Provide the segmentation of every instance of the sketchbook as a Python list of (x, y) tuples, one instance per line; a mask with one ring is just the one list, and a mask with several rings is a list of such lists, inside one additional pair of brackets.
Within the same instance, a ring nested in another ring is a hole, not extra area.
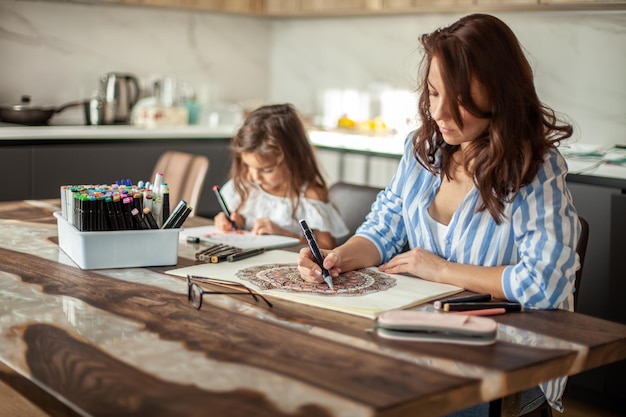
[(261, 294), (318, 307), (375, 319), (382, 312), (387, 310), (408, 308), (463, 291), (461, 287), (427, 281), (411, 276), (381, 273), (377, 268), (369, 268), (345, 273), (333, 279), (335, 290), (331, 291), (325, 283), (315, 284), (307, 283), (301, 279), (296, 267), (296, 253), (282, 250), (272, 250), (254, 257), (235, 262), (223, 262), (212, 264), (200, 264), (168, 271), (167, 274), (183, 277), (192, 275), (216, 278), (233, 281), (244, 285)]
[(295, 238), (278, 235), (260, 235), (254, 234), (249, 231), (241, 231), (241, 230), (226, 232), (218, 230), (214, 225), (207, 226), (184, 228), (180, 233), (180, 239), (186, 241), (188, 237), (198, 237), (200, 241), (209, 244), (224, 244), (242, 249), (254, 249), (259, 248), (272, 249), (298, 245), (301, 242)]

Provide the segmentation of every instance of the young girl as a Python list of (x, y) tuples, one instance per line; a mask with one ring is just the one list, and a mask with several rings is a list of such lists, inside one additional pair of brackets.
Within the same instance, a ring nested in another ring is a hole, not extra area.
[[(249, 114), (244, 123), (231, 142), (233, 157), (230, 180), (221, 189), (226, 204), (232, 210), (231, 217), (239, 229), (247, 229), (257, 234), (271, 234), (295, 237), (304, 242), (298, 219), (305, 219), (313, 232), (320, 247), (331, 248), (335, 246), (335, 239), (347, 235), (349, 231), (336, 209), (327, 201), (328, 190), (317, 163), (314, 151), (307, 138), (301, 119), (292, 105), (288, 104), (262, 106)], [(220, 230), (232, 230), (232, 226), (224, 213), (219, 213), (213, 221)]]

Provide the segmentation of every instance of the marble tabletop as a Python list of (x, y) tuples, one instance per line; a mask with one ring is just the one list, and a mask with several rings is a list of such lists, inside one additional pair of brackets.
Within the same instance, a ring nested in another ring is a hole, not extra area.
[[(381, 339), (372, 332), (373, 320), (312, 307), (270, 297), (272, 308), (255, 304), (251, 298), (222, 295), (205, 296), (202, 310), (195, 310), (188, 301), (186, 280), (163, 273), (171, 267), (82, 270), (57, 246), (57, 226), (51, 212), (59, 210), (58, 200), (0, 202), (0, 378), (45, 410), (74, 416), (136, 415), (171, 416), (230, 415), (376, 416), (401, 414), (438, 415), (485, 401), (506, 397), (555, 376), (577, 373), (626, 358), (626, 329), (624, 325), (564, 311), (532, 311), (495, 316), (498, 326), (498, 341), (492, 346), (461, 346), (443, 343), (408, 343)], [(180, 243), (177, 267), (193, 265), (197, 245)], [(203, 224), (203, 219), (192, 218), (186, 227)], [(431, 311), (433, 306), (423, 305), (417, 309)]]

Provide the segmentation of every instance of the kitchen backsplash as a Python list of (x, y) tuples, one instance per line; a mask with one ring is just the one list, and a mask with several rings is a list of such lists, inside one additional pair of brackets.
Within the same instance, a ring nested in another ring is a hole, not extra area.
[[(421, 34), (453, 21), (461, 15), (445, 14), (339, 18), (273, 19), (155, 8), (32, 1), (1, 0), (0, 5), (0, 55), (3, 63), (0, 75), (0, 104), (17, 103), (22, 95), (31, 94), (34, 103), (58, 106), (69, 101), (88, 98), (97, 87), (99, 76), (112, 70), (136, 74), (147, 89), (156, 77), (173, 76), (195, 90), (199, 104), (236, 103), (249, 108), (265, 102), (293, 102), (306, 117), (324, 114), (324, 99), (330, 91), (352, 90), (371, 93), (380, 90), (412, 92), (415, 88), (416, 68), (419, 60), (418, 39)], [(528, 52), (534, 71), (540, 99), (570, 118), (577, 128), (576, 140), (605, 146), (626, 141), (626, 11), (614, 12), (533, 12), (495, 13), (511, 26)], [(411, 107), (405, 110), (409, 116), (415, 113)]]

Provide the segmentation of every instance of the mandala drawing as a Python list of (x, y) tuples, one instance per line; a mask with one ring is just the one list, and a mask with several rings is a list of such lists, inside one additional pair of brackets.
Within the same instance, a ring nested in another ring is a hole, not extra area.
[(266, 265), (260, 265), (244, 269), (237, 272), (237, 277), (243, 280), (251, 282), (263, 290), (275, 290), (298, 293), (306, 293), (337, 296), (360, 296), (371, 293), (387, 290), (396, 285), (396, 279), (392, 277), (373, 270), (364, 269), (342, 273), (337, 278), (333, 278), (334, 290), (329, 289), (326, 283), (310, 283), (303, 280), (300, 276), (296, 264), (270, 264)]

